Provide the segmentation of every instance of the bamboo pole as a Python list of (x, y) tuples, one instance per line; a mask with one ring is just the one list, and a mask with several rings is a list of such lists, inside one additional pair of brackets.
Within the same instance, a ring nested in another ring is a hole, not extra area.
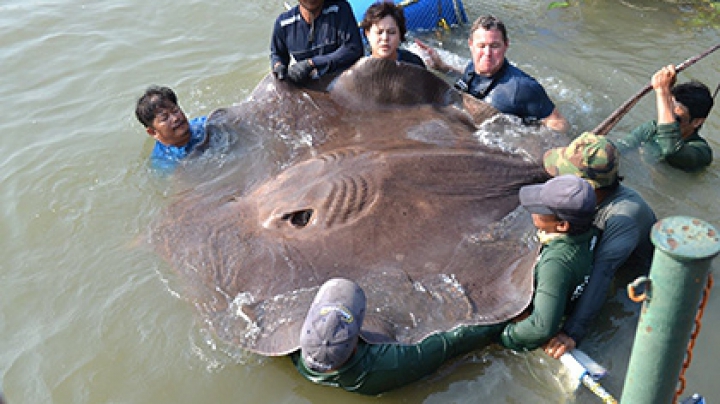
[[(639, 91), (624, 103), (594, 129), (591, 132), (600, 136), (605, 136), (629, 111), (642, 97), (652, 90), (652, 85), (648, 84)], [(679, 73), (720, 48), (720, 44), (718, 44), (697, 55), (688, 59), (675, 67), (677, 73)]]

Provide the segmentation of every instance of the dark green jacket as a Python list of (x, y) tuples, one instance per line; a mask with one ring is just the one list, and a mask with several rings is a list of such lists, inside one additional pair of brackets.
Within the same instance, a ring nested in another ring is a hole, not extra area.
[(564, 315), (571, 311), (573, 303), (580, 295), (589, 278), (593, 257), (592, 249), (595, 243), (596, 229), (577, 235), (563, 235), (554, 239), (542, 247), (534, 269), (535, 279), (535, 288), (529, 316), (521, 321), (508, 323), (500, 335), (500, 342), (504, 347), (519, 351), (536, 349), (552, 338), (560, 329)]
[(699, 135), (697, 131), (685, 139), (681, 138), (679, 123), (659, 124), (654, 121), (650, 121), (636, 128), (626, 137), (614, 142), (621, 152), (625, 150), (642, 146), (656, 158), (667, 161), (672, 166), (687, 171), (694, 171), (710, 165), (713, 159), (712, 150), (706, 141)]
[(314, 372), (305, 366), (298, 351), (291, 354), (291, 358), (300, 374), (310, 381), (320, 384), (340, 387), (348, 391), (369, 395), (376, 395), (409, 384), (435, 372), (443, 363), (452, 358), (483, 348), (496, 339), (505, 324), (498, 324), (487, 326), (461, 326), (451, 331), (434, 334), (415, 345), (383, 344), (368, 344), (361, 340), (358, 345), (357, 351), (343, 367), (336, 371), (324, 373)]

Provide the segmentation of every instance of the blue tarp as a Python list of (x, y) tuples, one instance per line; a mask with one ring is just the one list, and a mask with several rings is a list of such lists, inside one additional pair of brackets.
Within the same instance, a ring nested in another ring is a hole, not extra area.
[[(394, 0), (395, 4), (406, 4), (405, 8), (406, 26), (409, 31), (422, 31), (433, 30), (443, 26), (442, 21), (451, 26), (467, 23), (467, 17), (461, 0), (419, 0), (415, 1), (399, 0)], [(358, 22), (362, 21), (364, 14), (367, 9), (378, 0), (349, 0), (354, 12), (356, 18)]]

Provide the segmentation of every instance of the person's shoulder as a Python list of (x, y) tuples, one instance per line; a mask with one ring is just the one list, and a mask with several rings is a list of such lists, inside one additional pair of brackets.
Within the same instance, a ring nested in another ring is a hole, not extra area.
[(152, 160), (153, 159), (167, 159), (169, 155), (170, 151), (170, 147), (157, 140), (156, 141), (150, 156)]
[(206, 135), (205, 126), (207, 119), (206, 115), (201, 117), (194, 118), (189, 122), (190, 126), (191, 138), (189, 146), (189, 150), (193, 150), (196, 146), (204, 140)]
[(349, 8), (351, 9), (352, 7), (348, 1), (346, 0), (326, 0), (323, 5), (323, 8), (327, 8), (334, 5), (339, 6), (337, 7)]
[(297, 4), (296, 6), (288, 10), (281, 12), (276, 19), (276, 25), (279, 25), (283, 27), (294, 23), (301, 18)]
[(350, 4), (345, 0), (330, 0), (324, 2), (323, 7), (323, 13), (340, 12), (346, 12), (344, 13), (350, 12), (352, 15), (352, 8)]
[(551, 259), (556, 264), (547, 266), (551, 267), (555, 267), (558, 274), (566, 274), (575, 270), (588, 271), (592, 260), (592, 251), (597, 240), (597, 230), (593, 228), (583, 233), (577, 234), (567, 234), (563, 237), (559, 238), (557, 243), (553, 247)]
[(528, 97), (536, 97), (546, 92), (545, 91), (544, 87), (532, 76), (521, 69), (511, 62), (507, 62), (501, 81), (502, 82), (513, 85), (518, 93), (523, 94)]
[(543, 247), (542, 254), (536, 265), (536, 277), (543, 279), (553, 279), (566, 273), (570, 263), (573, 262), (574, 258), (577, 254), (574, 253), (575, 249), (572, 240), (562, 237), (552, 241)]
[(582, 233), (574, 234), (568, 234), (569, 243), (573, 245), (585, 247), (586, 244), (591, 243), (594, 238), (597, 237), (598, 233), (597, 229), (591, 226), (590, 229)]
[(200, 116), (190, 119), (189, 124), (192, 126), (203, 126), (206, 124), (207, 120), (207, 116)]
[[(620, 185), (617, 190), (607, 197), (600, 205), (597, 210), (595, 223), (599, 225), (600, 222), (626, 223), (629, 225), (636, 226), (644, 221), (655, 222), (655, 214), (651, 207), (637, 191), (624, 185)], [(606, 227), (607, 225), (601, 226)]]
[(404, 49), (398, 49), (398, 61), (414, 65), (425, 68), (427, 67), (421, 57), (414, 53), (408, 50)]
[(620, 185), (615, 192), (607, 196), (607, 200), (612, 203), (625, 202), (640, 203), (647, 204), (642, 197), (637, 191), (630, 187), (625, 185)]
[(532, 76), (520, 68), (514, 63), (506, 59), (505, 64), (505, 70), (504, 75), (507, 77), (513, 78), (517, 80), (526, 81), (537, 83), (537, 80)]
[(709, 145), (706, 139), (700, 135), (697, 129), (694, 133), (685, 140), (687, 144), (688, 143), (694, 142), (701, 143), (709, 147)]
[(543, 248), (542, 254), (545, 260), (552, 258), (565, 256), (567, 252), (574, 245), (578, 243), (576, 236), (568, 234), (562, 234), (562, 235), (553, 239), (546, 244)]
[(621, 184), (618, 188), (619, 193), (627, 198), (630, 198), (643, 201), (643, 203), (646, 203), (643, 198), (641, 194), (636, 190), (627, 185)]
[(569, 255), (573, 256), (578, 249), (584, 249), (597, 234), (596, 229), (592, 228), (591, 229), (582, 233), (572, 234), (567, 233), (551, 241), (546, 247), (549, 251), (550, 255), (555, 255), (565, 257)]
[(171, 173), (177, 165), (179, 161), (173, 149), (173, 146), (168, 146), (158, 141), (157, 140), (149, 158), (149, 165), (152, 170), (161, 173)]

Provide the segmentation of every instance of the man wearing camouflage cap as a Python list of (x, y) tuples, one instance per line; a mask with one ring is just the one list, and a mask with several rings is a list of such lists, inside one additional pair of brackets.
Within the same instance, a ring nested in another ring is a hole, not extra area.
[(587, 132), (582, 134), (566, 147), (551, 149), (545, 154), (543, 163), (547, 172), (553, 176), (569, 174), (576, 175), (587, 180), (595, 189), (597, 203), (594, 224), (602, 232), (599, 243), (595, 251), (593, 266), (589, 282), (573, 311), (564, 324), (561, 332), (548, 342), (544, 348), (547, 353), (555, 358), (574, 348), (585, 336), (595, 317), (603, 305), (613, 278), (621, 266), (626, 270), (648, 270), (652, 257), (653, 247), (650, 241), (650, 229), (657, 219), (652, 209), (636, 191), (620, 184), (622, 177), (618, 175), (619, 155), (614, 145), (604, 137)]

